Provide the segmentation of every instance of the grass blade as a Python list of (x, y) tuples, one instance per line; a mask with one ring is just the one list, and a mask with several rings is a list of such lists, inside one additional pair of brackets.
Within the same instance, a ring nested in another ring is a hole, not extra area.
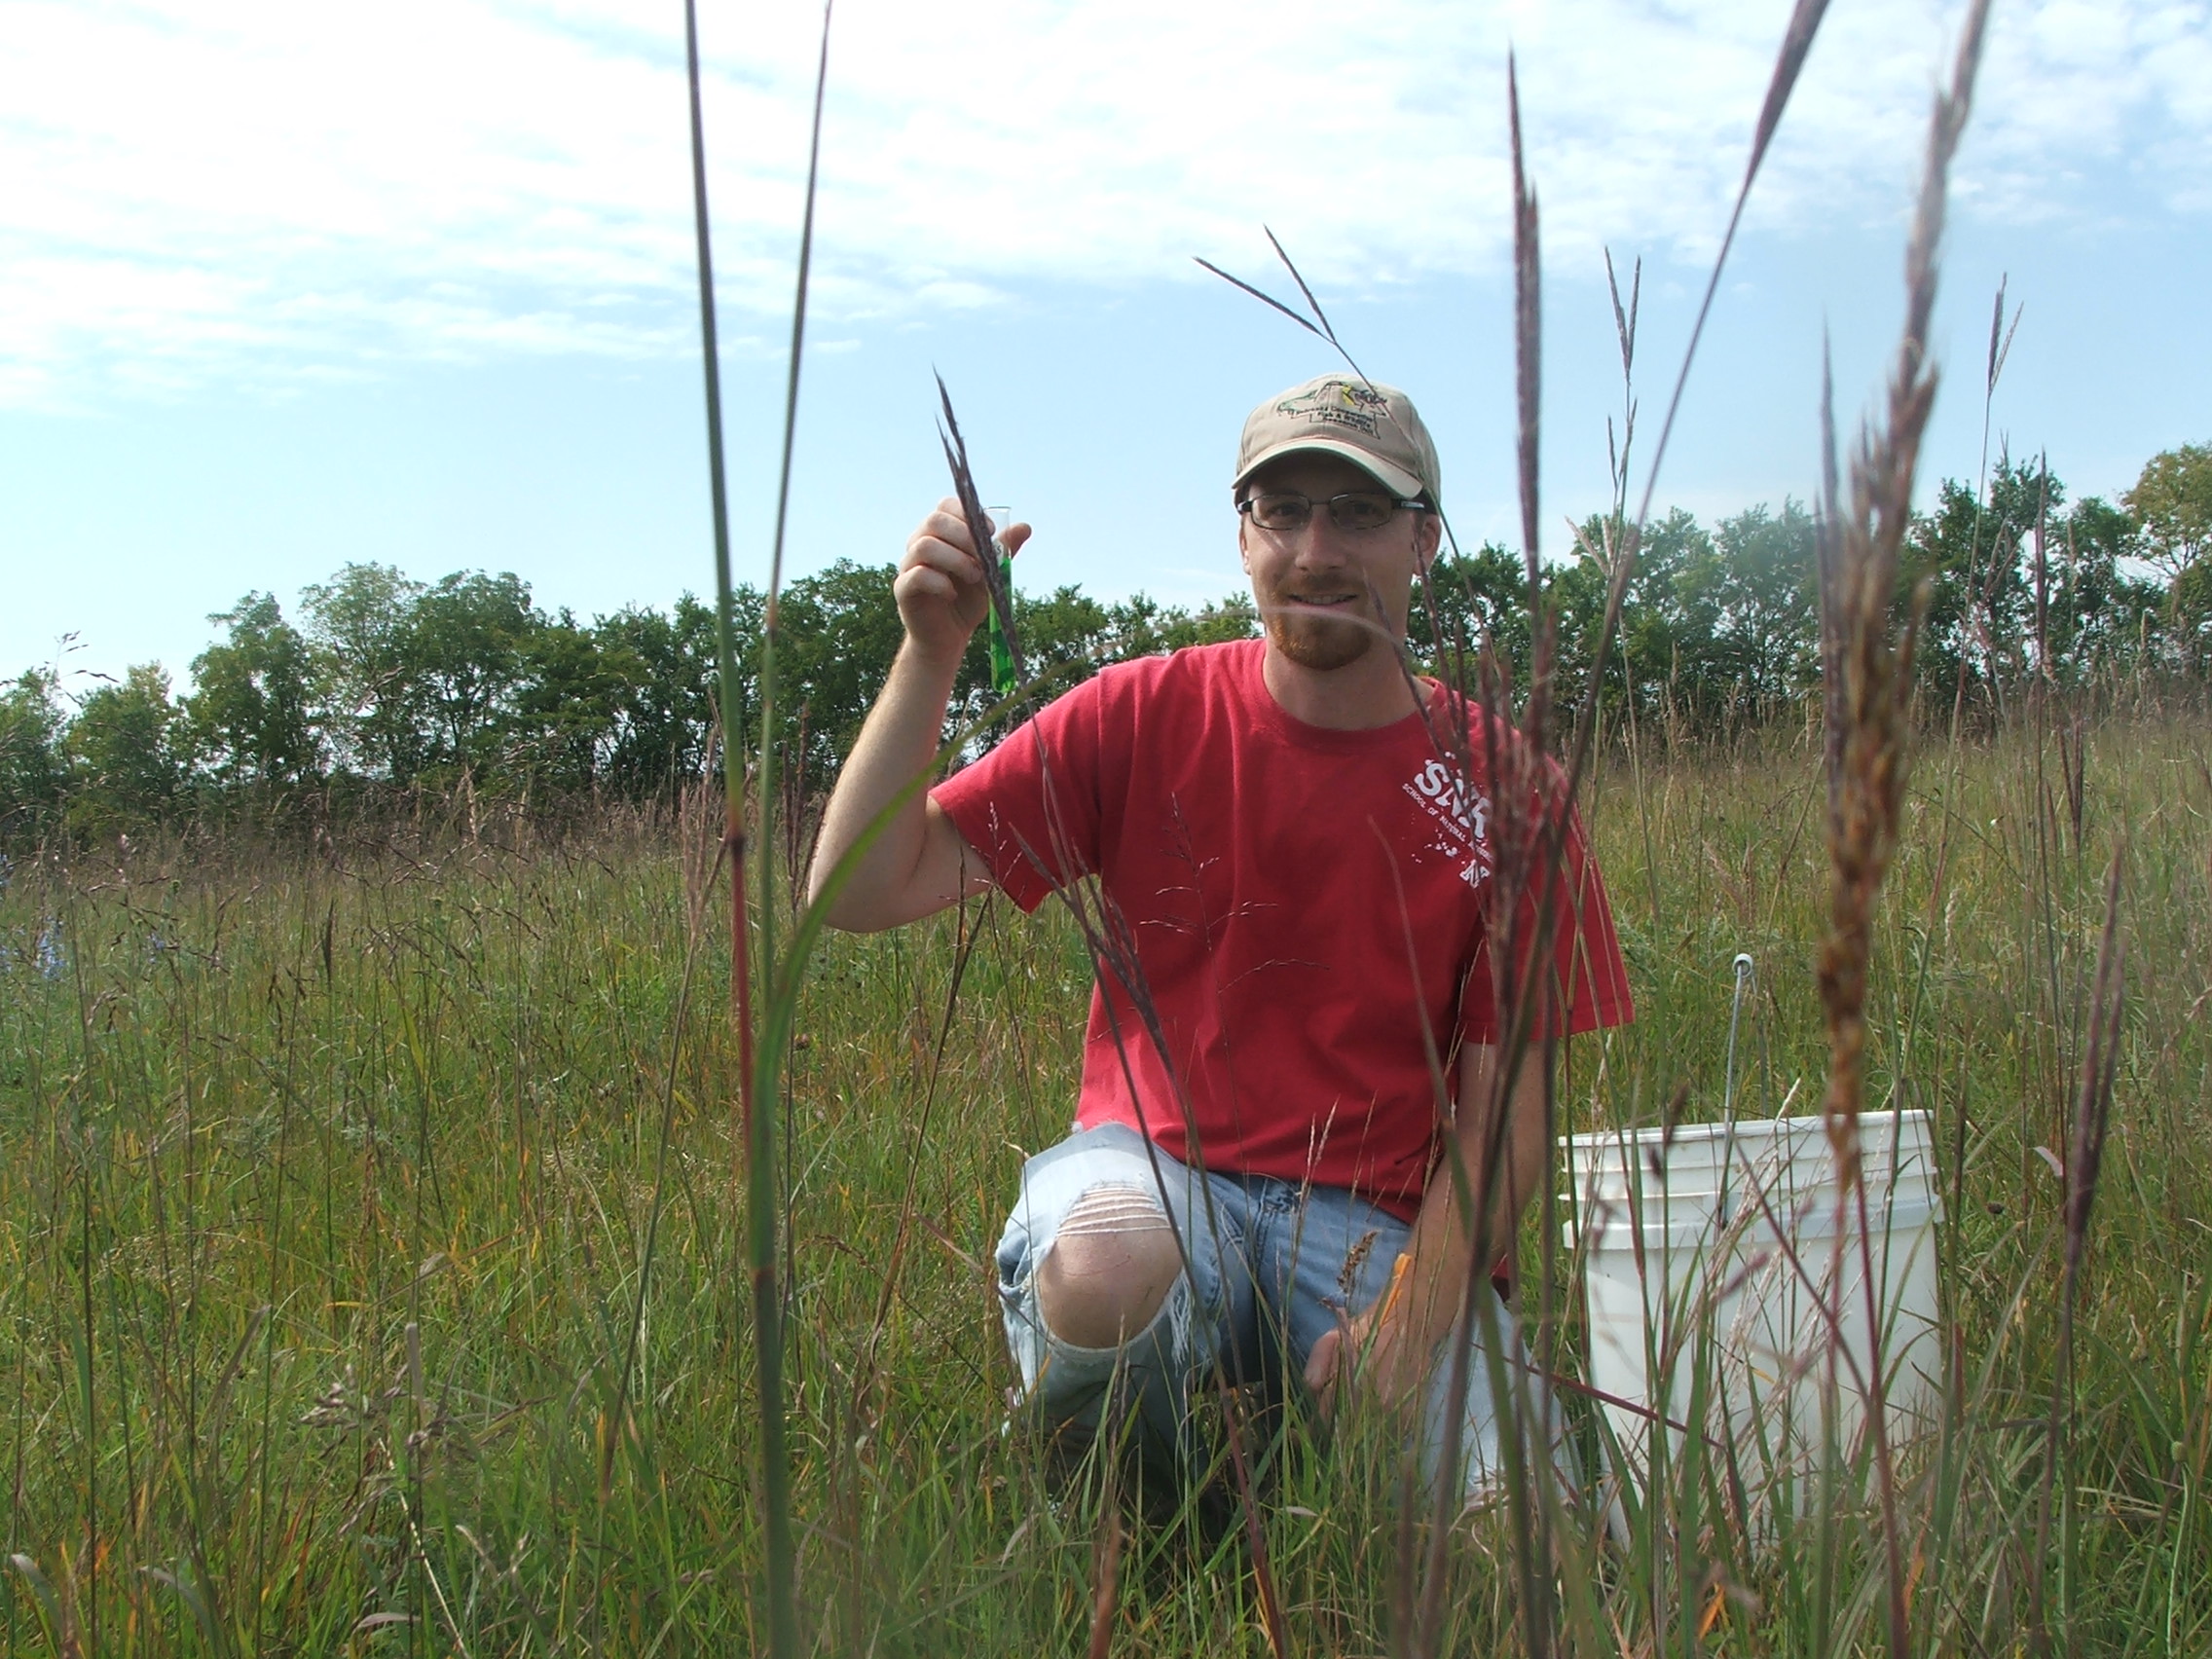
[(1777, 57), (1744, 174), (1690, 333), (1656, 443), (1635, 525), (1639, 535), (1647, 521), (1661, 468), (1695, 356), (1757, 172), (1781, 121), (1825, 12), (1827, 0), (1797, 0)]
[[(2083, 1061), (2066, 1173), (2064, 1224), (2064, 1272), (2058, 1331), (2058, 1353), (2046, 1426), (2043, 1478), (2039, 1501), (2035, 1562), (2030, 1586), (2031, 1635), (2038, 1654), (2053, 1651), (2047, 1590), (2053, 1505), (2073, 1393), (2075, 1328), (2081, 1272), (2086, 1258), (2090, 1219), (2096, 1196), (2118, 1065), (2120, 1029), (2123, 1011), (2125, 942), (2119, 931), (2119, 907), (2126, 849), (2124, 838), (2115, 849), (2107, 876), (2105, 912), (2090, 997), (2087, 1047)], [(2069, 1629), (2063, 1648), (2074, 1650)]]
[(1518, 482), (1526, 566), (1533, 604), (1538, 596), (1539, 456), (1541, 372), (1541, 303), (1537, 203), (1527, 178), (1515, 58), (1508, 54), (1508, 94), (1514, 202), (1515, 325)]
[(1330, 338), (1315, 323), (1254, 285), (1239, 278), (1201, 257), (1194, 256), (1195, 262), (1209, 272), (1276, 311), (1309, 332), (1324, 339)]
[(982, 570), (985, 586), (1017, 684), (1027, 681), (1026, 668), (1013, 611), (1010, 577), (973, 477), (965, 442), (941, 376), (937, 377), (943, 425), (940, 433), (959, 504)]
[(1273, 249), (1298, 287), (1318, 325), (1318, 331), (1334, 345), (1337, 337), (1313, 292), (1271, 228), (1263, 225), (1263, 231)]
[[(796, 1652), (795, 1566), (782, 1386), (783, 1346), (781, 1294), (776, 1281), (775, 1124), (763, 1103), (773, 1096), (784, 1051), (774, 1043), (755, 1045), (751, 1003), (752, 966), (747, 914), (743, 770), (738, 765), (733, 598), (724, 488), (695, 0), (685, 0), (685, 24), (694, 189), (717, 561), (717, 641), (723, 748), (726, 845), (731, 863), (732, 1004), (740, 1044), (740, 1086), (747, 1165), (747, 1260), (756, 1330), (761, 1494), (765, 1534), (769, 1651), (779, 1659)], [(775, 776), (775, 667), (777, 625), (819, 175), (820, 143), (833, 0), (825, 0), (787, 381), (775, 527), (759, 658), (761, 858), (759, 864), (758, 954), (780, 995), (796, 998), (775, 974), (773, 794), (765, 781)]]

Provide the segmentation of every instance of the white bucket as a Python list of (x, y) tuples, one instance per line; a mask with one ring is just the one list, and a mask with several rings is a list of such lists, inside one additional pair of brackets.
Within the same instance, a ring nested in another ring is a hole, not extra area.
[[(1859, 1125), (1864, 1187), (1863, 1246), (1858, 1197), (1842, 1204), (1824, 1121), (1810, 1117), (1564, 1136), (1573, 1196), (1567, 1243), (1587, 1245), (1588, 1371), (1630, 1478), (1646, 1487), (1663, 1419), (1672, 1461), (1702, 1399), (1700, 1434), (1731, 1444), (1752, 1509), (1803, 1508), (1831, 1443), (1845, 1466), (1859, 1456), (1877, 1363), (1893, 1448), (1934, 1425), (1941, 1373), (1935, 1228), (1942, 1217), (1926, 1112), (1863, 1113)], [(1877, 1293), (1868, 1309), (1868, 1259)]]

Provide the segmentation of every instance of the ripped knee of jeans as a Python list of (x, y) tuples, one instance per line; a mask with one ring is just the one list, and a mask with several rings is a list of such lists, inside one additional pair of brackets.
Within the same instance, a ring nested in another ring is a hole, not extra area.
[(1139, 1186), (1107, 1185), (1085, 1192), (1069, 1209), (1037, 1269), (1038, 1309), (1051, 1337), (1071, 1346), (1095, 1349), (1119, 1346), (1150, 1326), (1181, 1272), (1182, 1261), (1172, 1225), (1156, 1193)]

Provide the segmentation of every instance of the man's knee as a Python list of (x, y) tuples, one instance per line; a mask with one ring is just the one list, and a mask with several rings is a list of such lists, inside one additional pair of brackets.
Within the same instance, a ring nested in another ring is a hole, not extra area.
[(1159, 1311), (1182, 1268), (1170, 1222), (1155, 1195), (1135, 1187), (1105, 1187), (1087, 1192), (1072, 1205), (1036, 1272), (1039, 1308), (1046, 1329), (1058, 1340), (1075, 1347), (1101, 1348), (1117, 1346), (1147, 1328)]

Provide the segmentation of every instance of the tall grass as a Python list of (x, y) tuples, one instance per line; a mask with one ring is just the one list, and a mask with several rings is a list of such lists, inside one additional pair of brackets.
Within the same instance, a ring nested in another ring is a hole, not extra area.
[[(1829, 848), (1835, 895), (1821, 984), (1831, 1029), (1831, 1065), (1824, 1105), (1846, 1195), (1857, 1189), (1869, 1323), (1879, 1330), (1864, 1198), (1857, 1168), (1866, 931), (1896, 835), (1911, 685), (1911, 629), (1900, 652), (1891, 649), (1888, 627), (1899, 545), (1907, 527), (1919, 438), (1935, 394), (1925, 348), (1949, 167), (1970, 105), (1988, 8), (1974, 0), (1948, 92), (1937, 98), (1907, 268), (1907, 322), (1887, 426), (1866, 438), (1854, 464), (1851, 520), (1839, 516), (1830, 416), (1822, 412), (1827, 450), (1822, 566), (1823, 664), (1828, 705)], [(1461, 1114), (1487, 1106), (1492, 1131), (1471, 1172), (1452, 1135), (1445, 1146), (1471, 1248), (1491, 1234), (1502, 1200), (1504, 1155), (1518, 1081), (1530, 1066), (1540, 1074), (1547, 1143), (1556, 1124), (1555, 1045), (1530, 1041), (1557, 990), (1519, 965), (1549, 962), (1551, 939), (1572, 919), (1560, 914), (1549, 874), (1561, 859), (1568, 815), (1529, 806), (1544, 794), (1526, 760), (1554, 747), (1557, 639), (1539, 576), (1541, 343), (1538, 210), (1524, 153), (1517, 75), (1509, 56), (1507, 82), (1513, 200), (1518, 487), (1528, 585), (1528, 679), (1517, 688), (1492, 639), (1482, 642), (1480, 676), (1465, 675), (1470, 642), (1431, 638), (1432, 658), (1458, 666), (1457, 687), (1496, 712), (1518, 711), (1520, 748), (1500, 745), (1486, 724), (1480, 746), (1462, 719), (1453, 757), (1462, 778), (1483, 778), (1495, 802), (1489, 915), (1503, 975), (1496, 993), (1502, 1055), (1489, 1102), (1458, 1101)], [(1617, 501), (1599, 556), (1608, 593), (1558, 794), (1574, 801), (1597, 729), (1601, 686), (1677, 416), (1744, 210), (1825, 11), (1825, 0), (1798, 0), (1779, 51), (1732, 209), (1677, 372), (1633, 524), (1627, 520), (1628, 442), (1634, 437), (1633, 333), (1607, 261), (1628, 393), (1614, 469)], [(1550, 1389), (1509, 1376), (1479, 1261), (1470, 1253), (1450, 1358), (1450, 1398), (1464, 1393), (1478, 1327), (1493, 1395), (1501, 1404), (1506, 1507), (1512, 1518), (1524, 1640), (1533, 1653), (1553, 1646), (1552, 1573), (1570, 1559), (1547, 1535), (1567, 1500), (1548, 1457), (1530, 1457), (1551, 1421)], [(1906, 1642), (1905, 1588), (1877, 1346), (1870, 1426), (1890, 1571), (1891, 1651), (1901, 1658)], [(1418, 1605), (1399, 1633), (1402, 1652), (1434, 1653), (1454, 1494), (1439, 1482)], [(1311, 318), (1202, 259), (1199, 263), (1326, 341), (1365, 379), (1272, 230), (1268, 238), (1295, 281)], [(1542, 1205), (1543, 1310), (1557, 1277), (1550, 1204)], [(1456, 1414), (1445, 1423), (1443, 1468), (1456, 1467), (1463, 1425)], [(1600, 1627), (1585, 1593), (1577, 1609), (1582, 1641), (1597, 1641)], [(1534, 895), (1534, 921), (1525, 940), (1524, 901)], [(1440, 1119), (1452, 1093), (1437, 1072)], [(1567, 1581), (1585, 1591), (1590, 1573), (1567, 1570)]]
[[(725, 810), (722, 848), (728, 864), (731, 1011), (737, 1039), (746, 1185), (746, 1269), (752, 1291), (761, 1510), (765, 1530), (765, 1594), (769, 1653), (784, 1659), (795, 1651), (794, 1561), (783, 1383), (785, 1352), (783, 1291), (777, 1281), (779, 1151), (770, 1102), (778, 1092), (793, 1014), (792, 977), (803, 965), (820, 911), (803, 918), (785, 961), (775, 949), (779, 893), (774, 811), (787, 759), (778, 750), (777, 655), (784, 557), (806, 323), (833, 0), (825, 0), (812, 114), (802, 224), (796, 267), (773, 535), (758, 658), (759, 744), (752, 815), (757, 819), (757, 903), (748, 916), (748, 790), (740, 764), (734, 604), (720, 412), (719, 366), (695, 0), (684, 1), (690, 152), (715, 556), (717, 662)], [(753, 1002), (755, 940), (766, 989), (764, 1041), (756, 1041)], [(651, 1268), (651, 1227), (637, 1296), (641, 1320)], [(662, 1175), (655, 1171), (653, 1223), (657, 1226)]]
[[(1908, 276), (1908, 324), (1887, 418), (1824, 502), (1831, 696), (1822, 744), (1768, 733), (1664, 764), (1601, 738), (1593, 686), (1564, 746), (1604, 864), (1643, 863), (1649, 903), (1619, 905), (1644, 1023), (1557, 1051), (1531, 1044), (1539, 987), (1506, 990), (1513, 1068), (1540, 1064), (1559, 1129), (1695, 1118), (1727, 1092), (1721, 1015), (1739, 951), (1760, 963), (1747, 1095), (1771, 1108), (1818, 1092), (1843, 1127), (1868, 1098), (1929, 1107), (1952, 1155), (1943, 1289), (1950, 1387), (1938, 1435), (1905, 1446), (1871, 1441), (1836, 1451), (1813, 1512), (1748, 1505), (1703, 1372), (1681, 1457), (1656, 1461), (1618, 1536), (1509, 1427), (1507, 1496), (1493, 1511), (1416, 1514), (1399, 1446), (1380, 1424), (1246, 1423), (1233, 1378), (1216, 1379), (1243, 1532), (1124, 1525), (1116, 1491), (1053, 1493), (1009, 1395), (988, 1254), (1022, 1156), (1059, 1137), (1078, 1067), (1084, 988), (1134, 961), (1084, 904), (1019, 927), (990, 902), (893, 938), (823, 940), (817, 903), (778, 948), (773, 664), (783, 515), (796, 418), (815, 185), (800, 241), (756, 779), (728, 759), (719, 838), (695, 801), (676, 830), (611, 815), (592, 832), (540, 841), (523, 820), (230, 866), (202, 847), (141, 847), (113, 867), (42, 866), (0, 892), (0, 1379), (9, 1418), (7, 1646), (86, 1652), (1296, 1651), (1967, 1652), (2034, 1644), (2175, 1652), (2212, 1636), (2206, 1277), (2184, 1247), (2212, 1195), (2212, 1144), (2189, 1104), (2212, 1082), (2199, 987), (2212, 980), (2202, 739), (2154, 719), (2017, 722), (1913, 791), (1909, 654), (1893, 644), (1894, 561), (1932, 385), (1924, 348), (1943, 179), (1979, 45), (1978, 5), (1936, 124)], [(1510, 1418), (1543, 1423), (1557, 1384), (1586, 1464), (1606, 1433), (1571, 1382), (1584, 1342), (1573, 1273), (1545, 1204), (1524, 1249), (1544, 1379), (1507, 1382), (1494, 1327), (1483, 1350)], [(1518, 703), (1531, 754), (1556, 742), (1548, 634), (1535, 585), (1539, 361), (1535, 197), (1523, 171), (1515, 116), (1521, 488), (1536, 648)], [(722, 678), (735, 659), (696, 35), (686, 12)], [(1624, 429), (1610, 547), (1611, 632), (1689, 364), (1686, 357), (1631, 522)], [(1731, 221), (1730, 237), (1824, 11), (1807, 0), (1792, 15)], [(1554, 824), (1503, 826), (1502, 886), (1533, 880)], [(730, 959), (701, 949), (717, 864), (730, 874)], [(1441, 641), (1493, 703), (1515, 702), (1493, 652)], [(1499, 1150), (1458, 1175), (1470, 1216), (1498, 1204)], [(1489, 1300), (1470, 1295), (1453, 1360), (1463, 1376)], [(946, 399), (948, 452), (972, 521), (981, 513)], [(1269, 301), (1336, 346), (1313, 292), (1276, 243), (1312, 319)], [(729, 1262), (743, 1253), (753, 1340), (738, 1341)], [(734, 1008), (725, 1025), (686, 1017), (719, 987)], [(2022, 1103), (2074, 1101), (2070, 1125)], [(2057, 742), (2065, 806), (2045, 782)]]
[[(667, 830), (622, 821), (551, 846), (499, 820), (481, 837), (229, 869), (202, 849), (146, 849), (131, 866), (20, 875), (0, 900), (0, 1319), (9, 1555), (0, 1644), (126, 1653), (395, 1652), (453, 1646), (447, 1612), (471, 1653), (764, 1649), (763, 1524), (744, 1434), (758, 1400), (751, 1345), (729, 1343), (739, 1129), (722, 1108), (735, 1036), (699, 1019), (669, 1049), (694, 910)], [(2211, 791), (2194, 728), (2113, 719), (2090, 726), (2085, 856), (2030, 878), (2041, 798), (2028, 734), (2012, 732), (1911, 789), (1868, 979), (1868, 1096), (1927, 1105), (1962, 1145), (1943, 1298), (1959, 1405), (1938, 1442), (1899, 1452), (1913, 1652), (2005, 1651), (2029, 1638), (2069, 1194), (2036, 1149), (2074, 1162), (2039, 1111), (2050, 1059), (2019, 966), (2054, 918), (2062, 982), (2087, 990), (2105, 916), (2104, 866), (2124, 824), (2134, 827), (2120, 915), (2131, 965), (2093, 1225), (2083, 1259), (2048, 1558), (2049, 1625), (2082, 1651), (2187, 1652), (2212, 1639), (2212, 1539), (2202, 1508), (2212, 1431), (2212, 1303), (2196, 1239), (2212, 1207), (2203, 987), (2212, 981)], [(799, 1641), (803, 1651), (1080, 1651), (1091, 1626), (1096, 1511), (1050, 1502), (1030, 1448), (1004, 1431), (1009, 1385), (987, 1263), (1020, 1156), (1060, 1134), (1080, 1051), (1087, 947), (1068, 918), (1019, 921), (995, 903), (902, 936), (829, 940), (807, 974), (790, 1073), (795, 1141), (789, 1412)], [(1776, 737), (1646, 768), (1665, 929), (1625, 897), (1619, 910), (1636, 983), (1669, 1014), (1570, 1050), (1558, 1090), (1563, 1130), (1651, 1121), (1679, 1086), (1692, 1118), (1718, 1109), (1734, 952), (1761, 964), (1742, 1037), (1746, 1111), (1809, 1097), (1827, 1065), (1813, 962), (1825, 926), (1818, 752)], [(1648, 1501), (1651, 1545), (1604, 1546), (1570, 1517), (1557, 1535), (1627, 1645), (1682, 1651), (1719, 1596), (1705, 1649), (1810, 1656), (1886, 1643), (1887, 1568), (1876, 1509), (1847, 1494), (1824, 1560), (1811, 1519), (1759, 1542), (1685, 1468)], [(1391, 1641), (1398, 1479), (1393, 1446), (1314, 1444), (1294, 1423), (1262, 1523), (1296, 1651), (1378, 1652)], [(1140, 1527), (1123, 1542), (1114, 1652), (1266, 1650), (1238, 1542), (1199, 1548)], [(1518, 1597), (1503, 1516), (1474, 1515), (1452, 1529), (1439, 1637), (1452, 1650), (1518, 1644)], [(1626, 756), (1602, 750), (1588, 807), (1599, 857), (1618, 866), (1641, 845)], [(625, 1421), (608, 1418), (632, 1329), (663, 1108), (671, 1099), (666, 1206)], [(1571, 1369), (1581, 1339), (1573, 1283), (1561, 1282), (1553, 1339)], [(23, 954), (52, 918), (67, 967), (49, 979)], [(939, 1102), (918, 1157), (911, 1120), (932, 1088)], [(852, 1372), (867, 1351), (874, 1381), (856, 1407)], [(702, 954), (698, 997), (727, 988)], [(1935, 829), (1959, 826), (1940, 869)]]

